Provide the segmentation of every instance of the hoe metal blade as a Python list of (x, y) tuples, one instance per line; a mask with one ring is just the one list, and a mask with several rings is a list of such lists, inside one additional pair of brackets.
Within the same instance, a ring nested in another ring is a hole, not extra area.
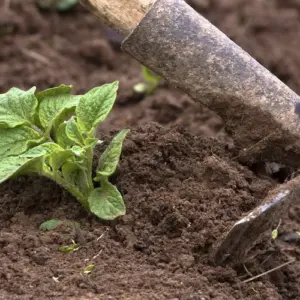
[(290, 204), (300, 198), (300, 175), (290, 181), (277, 187), (269, 192), (262, 205), (257, 207), (243, 218), (236, 222), (217, 247), (214, 256), (215, 263), (219, 265), (232, 262), (242, 261), (245, 256), (252, 246), (258, 241), (262, 234), (269, 230), (274, 222), (278, 222), (279, 218), (286, 212)]

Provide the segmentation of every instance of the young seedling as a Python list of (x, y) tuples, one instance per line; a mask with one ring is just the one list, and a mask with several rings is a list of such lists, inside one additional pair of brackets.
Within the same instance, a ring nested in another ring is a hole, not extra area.
[(83, 269), (82, 273), (85, 275), (90, 274), (93, 270), (95, 267), (95, 265), (93, 264), (91, 264), (87, 266)]
[[(123, 141), (130, 130), (123, 130), (115, 136), (109, 145), (100, 157), (94, 179), (92, 170), (93, 150), (100, 142), (95, 136), (98, 125), (104, 121), (111, 110), (117, 95), (118, 81), (92, 89), (84, 95), (71, 95), (71, 86), (62, 85), (35, 94), (35, 86), (26, 92), (14, 87), (4, 94), (0, 94), (0, 184), (10, 178), (14, 178), (23, 175), (37, 174), (48, 178), (56, 182), (69, 192), (88, 210), (101, 219), (110, 220), (125, 214), (125, 206), (121, 195), (115, 186), (109, 182), (109, 177), (116, 171), (121, 153)], [(94, 187), (96, 182), (98, 187)]]
[(76, 241), (72, 240), (72, 244), (71, 245), (63, 246), (59, 247), (59, 251), (65, 253), (71, 253), (79, 250), (80, 246), (76, 243), (74, 242)]
[(272, 234), (271, 235), (273, 240), (276, 240), (278, 236), (278, 230), (281, 224), (281, 219), (280, 219), (278, 224), (276, 228), (273, 230), (272, 229)]
[(62, 12), (67, 11), (73, 8), (77, 4), (79, 0), (36, 0), (36, 2), (39, 8), (44, 9), (55, 9)]
[(142, 66), (142, 72), (144, 80), (144, 82), (136, 84), (133, 88), (136, 93), (151, 95), (158, 87), (162, 79), (162, 77), (152, 72), (151, 70), (144, 66)]

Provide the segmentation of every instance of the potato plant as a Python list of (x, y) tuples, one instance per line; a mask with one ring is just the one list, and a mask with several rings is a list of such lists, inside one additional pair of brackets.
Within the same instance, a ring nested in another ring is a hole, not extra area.
[(115, 136), (109, 145), (100, 157), (94, 178), (92, 169), (93, 153), (94, 148), (102, 142), (96, 137), (96, 128), (104, 121), (111, 110), (117, 95), (118, 81), (92, 89), (84, 95), (75, 95), (71, 94), (72, 87), (64, 85), (35, 93), (35, 86), (27, 91), (12, 87), (6, 94), (0, 94), (0, 183), (17, 176), (35, 174), (49, 178), (63, 187), (75, 197), (88, 210), (101, 219), (111, 220), (125, 213), (125, 206), (121, 195), (115, 186), (109, 182), (109, 177), (116, 171), (122, 148), (122, 144), (129, 130), (123, 130)]

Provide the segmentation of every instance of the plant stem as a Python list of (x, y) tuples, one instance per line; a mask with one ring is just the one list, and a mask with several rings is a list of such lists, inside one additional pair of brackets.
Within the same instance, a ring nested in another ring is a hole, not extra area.
[(60, 176), (57, 174), (55, 174), (50, 171), (44, 169), (41, 175), (42, 175), (54, 181), (60, 185), (64, 188), (71, 194), (88, 210), (89, 210), (89, 207), (87, 199), (76, 187), (70, 184)]
[(86, 151), (87, 155), (87, 165), (88, 167), (87, 171), (87, 175), (89, 187), (89, 191), (91, 192), (94, 188), (94, 186), (92, 178), (92, 171), (93, 155), (93, 150), (92, 148), (88, 148)]
[(43, 135), (44, 134), (42, 130), (34, 124), (31, 124), (32, 129), (33, 129), (38, 132), (42, 137)]

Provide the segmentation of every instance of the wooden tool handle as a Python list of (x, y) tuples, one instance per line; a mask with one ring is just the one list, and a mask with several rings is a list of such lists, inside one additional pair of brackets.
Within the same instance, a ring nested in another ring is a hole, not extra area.
[(126, 36), (134, 29), (148, 11), (152, 5), (157, 0), (81, 0), (81, 3), (92, 11), (96, 15), (107, 25), (121, 33)]

